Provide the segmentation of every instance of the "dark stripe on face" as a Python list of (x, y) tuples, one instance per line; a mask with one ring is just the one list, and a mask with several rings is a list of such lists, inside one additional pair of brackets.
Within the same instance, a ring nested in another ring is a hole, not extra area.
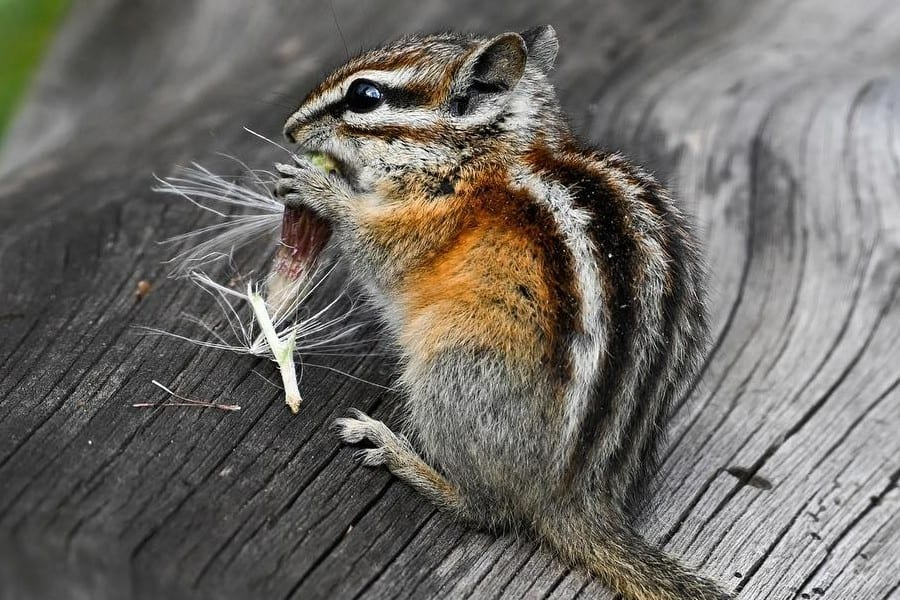
[(365, 137), (376, 138), (388, 144), (398, 141), (404, 141), (419, 144), (430, 144), (437, 141), (446, 142), (447, 133), (437, 125), (433, 127), (413, 127), (406, 125), (384, 125), (358, 126), (345, 123), (340, 123), (336, 129), (337, 134), (348, 137)]
[[(392, 87), (378, 85), (384, 97), (384, 101), (389, 107), (403, 109), (410, 109), (429, 105), (433, 100), (432, 96), (428, 94), (425, 88), (412, 86), (405, 88)], [(299, 129), (303, 125), (317, 121), (325, 117), (340, 119), (349, 111), (345, 98), (341, 98), (318, 109), (305, 118), (295, 129)], [(290, 135), (292, 140), (296, 141), (293, 137), (293, 132), (285, 132)]]
[[(385, 104), (397, 108), (414, 108), (427, 105), (431, 100), (431, 96), (425, 88), (411, 86), (403, 88), (391, 87), (375, 82), (384, 97)], [(349, 110), (346, 99), (342, 98), (322, 107), (310, 115), (306, 120), (311, 121), (326, 115), (338, 118)]]
[(324, 106), (311, 113), (303, 121), (298, 123), (290, 130), (285, 129), (284, 133), (292, 142), (296, 143), (299, 141), (296, 136), (296, 132), (308, 124), (313, 123), (329, 116), (335, 119), (339, 119), (346, 108), (343, 99), (341, 99)]
[(527, 160), (540, 172), (567, 187), (572, 195), (574, 205), (592, 215), (588, 232), (597, 250), (608, 315), (607, 350), (600, 374), (593, 382), (588, 407), (579, 429), (565, 477), (568, 482), (574, 480), (595, 442), (602, 434), (602, 429), (615, 405), (624, 375), (632, 364), (631, 354), (637, 314), (634, 304), (637, 294), (634, 287), (638, 277), (639, 257), (626, 206), (620, 197), (620, 192), (608, 181), (576, 161), (561, 160), (545, 148), (538, 148), (529, 153)]
[(402, 88), (380, 86), (385, 97), (385, 102), (390, 106), (397, 108), (416, 108), (430, 105), (433, 100), (433, 94), (431, 90), (423, 86), (408, 85), (410, 86)]

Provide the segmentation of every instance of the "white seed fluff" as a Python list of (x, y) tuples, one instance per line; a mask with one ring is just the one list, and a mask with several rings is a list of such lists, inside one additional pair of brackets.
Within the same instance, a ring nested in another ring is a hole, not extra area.
[(238, 178), (220, 176), (195, 163), (190, 167), (180, 169), (173, 177), (157, 178), (158, 184), (153, 190), (182, 198), (219, 218), (219, 222), (164, 240), (182, 244), (182, 249), (168, 262), (174, 265), (172, 275), (177, 278), (187, 278), (215, 300), (222, 317), (204, 318), (187, 315), (181, 317), (201, 330), (198, 335), (186, 335), (151, 327), (141, 328), (152, 333), (170, 336), (205, 347), (268, 358), (278, 365), (284, 387), (286, 403), (295, 414), (302, 401), (298, 385), (297, 359), (302, 370), (301, 354), (323, 354), (356, 346), (362, 341), (350, 337), (363, 325), (346, 322), (357, 308), (357, 304), (345, 302), (343, 285), (332, 300), (310, 314), (304, 305), (336, 268), (317, 269), (307, 277), (290, 284), (290, 289), (282, 291), (281, 297), (290, 299), (284, 306), (272, 306), (261, 293), (267, 282), (256, 283), (238, 275), (235, 280), (241, 282), (240, 290), (217, 282), (202, 270), (216, 261), (233, 265), (235, 250), (268, 238), (274, 249), (283, 215), (283, 205), (271, 196), (270, 185), (275, 176), (265, 171), (253, 171), (238, 161), (249, 175)]

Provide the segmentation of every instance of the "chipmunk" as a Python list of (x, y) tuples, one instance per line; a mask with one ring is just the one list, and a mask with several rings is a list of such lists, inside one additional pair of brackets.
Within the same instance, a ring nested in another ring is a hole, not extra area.
[[(374, 303), (401, 352), (406, 436), (359, 412), (335, 422), (344, 443), (371, 442), (356, 454), (364, 465), (384, 467), (440, 507), (473, 524), (494, 530), (526, 529), (569, 564), (587, 569), (633, 600), (720, 599), (732, 597), (710, 580), (695, 574), (642, 539), (630, 524), (676, 398), (683, 394), (702, 360), (707, 334), (703, 273), (697, 246), (684, 217), (657, 181), (619, 156), (585, 148), (570, 131), (548, 77), (559, 49), (556, 34), (550, 25), (489, 38), (451, 33), (407, 37), (350, 60), (322, 81), (287, 120), (284, 134), (303, 150), (290, 165), (280, 165), (276, 193), (291, 211), (305, 212), (312, 235), (341, 255)], [(308, 156), (326, 155), (336, 168), (323, 171)]]

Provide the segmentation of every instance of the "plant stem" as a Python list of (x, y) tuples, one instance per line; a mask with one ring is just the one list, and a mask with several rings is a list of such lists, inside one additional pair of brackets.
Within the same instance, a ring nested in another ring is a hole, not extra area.
[(275, 361), (279, 367), (285, 391), (285, 401), (295, 415), (298, 411), (302, 400), (299, 392), (293, 355), (295, 347), (295, 337), (296, 333), (292, 330), (287, 339), (283, 340), (279, 338), (267, 309), (265, 301), (261, 295), (253, 290), (252, 286), (248, 285), (248, 298), (260, 328), (268, 343)]

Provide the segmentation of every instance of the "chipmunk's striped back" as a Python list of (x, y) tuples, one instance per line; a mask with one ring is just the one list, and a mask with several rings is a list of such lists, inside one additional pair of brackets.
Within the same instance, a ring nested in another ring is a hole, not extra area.
[(632, 599), (726, 598), (714, 584), (693, 574), (642, 541), (628, 525), (641, 485), (650, 476), (673, 404), (696, 373), (707, 337), (702, 274), (694, 239), (678, 209), (658, 182), (617, 155), (585, 149), (569, 131), (548, 78), (558, 46), (551, 27), (488, 38), (450, 34), (406, 38), (355, 58), (323, 80), (288, 120), (284, 132), (308, 151), (329, 154), (342, 176), (329, 177), (299, 158), (296, 165), (283, 166), (279, 189), (289, 205), (313, 210), (333, 228), (332, 243), (375, 302), (402, 352), (407, 431), (425, 458), (381, 423), (360, 415), (339, 422), (345, 441), (371, 440), (377, 447), (362, 453), (365, 464), (381, 464), (441, 506), (489, 527), (527, 527), (549, 543), (568, 561), (590, 569)]
[(662, 187), (652, 177), (627, 163), (620, 156), (572, 148), (556, 150), (537, 144), (524, 156), (537, 194), (560, 207), (555, 212), (560, 230), (577, 232), (568, 242), (584, 272), (580, 278), (584, 333), (572, 337), (573, 360), (585, 362), (587, 377), (572, 387), (565, 476), (567, 484), (586, 476), (588, 489), (609, 489), (626, 508), (639, 505), (634, 494), (655, 468), (655, 454), (673, 403), (699, 365), (707, 330), (699, 256), (687, 224)]

